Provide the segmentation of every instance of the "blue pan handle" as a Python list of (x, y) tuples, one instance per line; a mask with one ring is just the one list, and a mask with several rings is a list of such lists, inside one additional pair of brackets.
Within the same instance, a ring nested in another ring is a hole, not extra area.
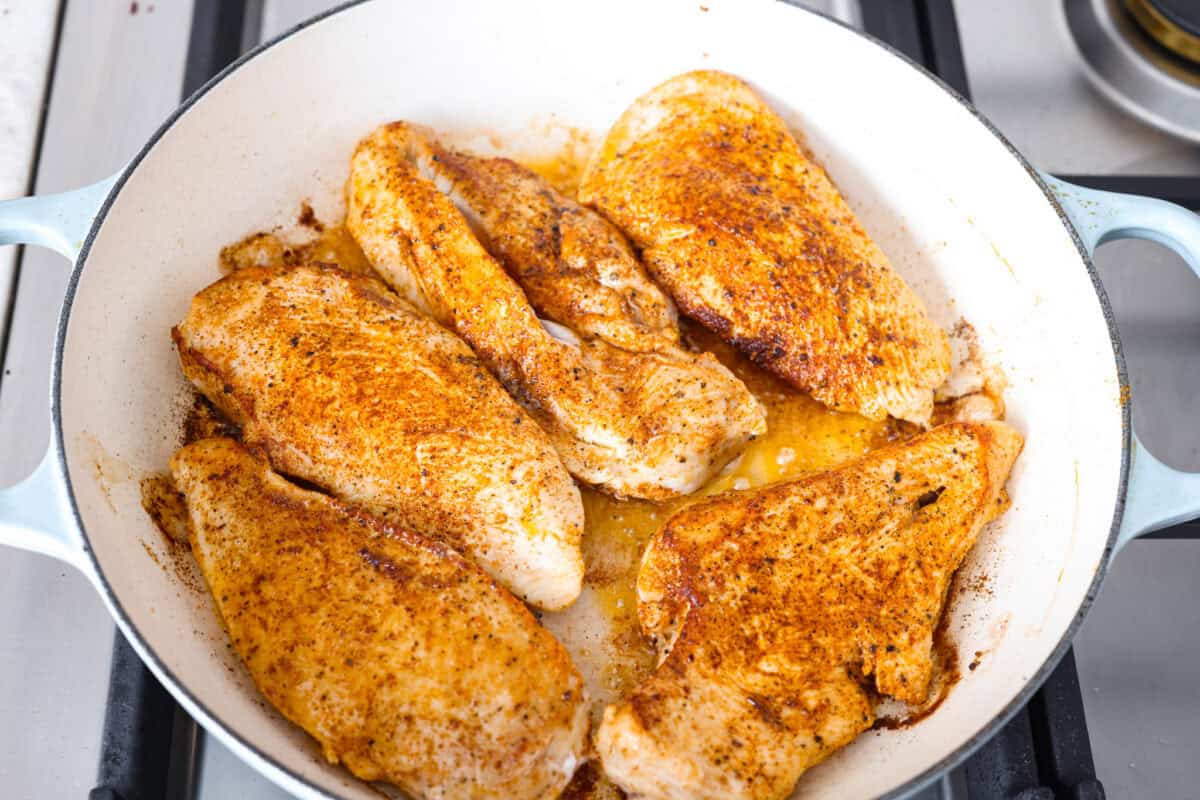
[[(1166, 245), (1178, 253), (1200, 278), (1200, 216), (1179, 206), (1161, 200), (1089, 189), (1070, 184), (1047, 175), (1043, 176), (1090, 254), (1102, 243), (1121, 238), (1146, 239)], [(1200, 516), (1200, 473), (1187, 473), (1166, 466), (1146, 449), (1135, 434), (1125, 508), (1117, 545), (1118, 550), (1138, 536)]]
[(115, 176), (77, 190), (56, 194), (23, 198), (0, 202), (0, 245), (13, 244), (39, 245), (55, 251), (74, 262), (82, 246), (84, 239), (116, 180)]
[[(1088, 189), (1043, 175), (1090, 253), (1103, 242), (1121, 238), (1142, 238), (1165, 244), (1180, 254), (1200, 277), (1200, 217), (1176, 205), (1159, 200)], [(53, 442), (42, 462), (28, 479), (0, 492), (0, 543), (42, 552), (81, 566), (82, 545), (69, 512), (70, 506), (60, 468), (60, 456)], [(0, 202), (0, 244), (34, 244), (48, 247), (73, 261), (115, 180), (110, 178), (93, 185), (62, 194)], [(1164, 465), (1143, 446), (1135, 435), (1126, 504), (1117, 548), (1140, 535), (1200, 516), (1200, 474), (1180, 472)]]
[[(71, 506), (62, 472), (56, 436), (52, 440), (40, 464), (30, 476), (14, 486), (0, 490), (0, 543), (46, 554), (84, 569), (83, 546), (70, 510)], [(0, 244), (29, 244), (47, 247), (74, 262), (102, 204), (111, 191), (116, 178), (111, 178), (72, 192), (0, 202)]]

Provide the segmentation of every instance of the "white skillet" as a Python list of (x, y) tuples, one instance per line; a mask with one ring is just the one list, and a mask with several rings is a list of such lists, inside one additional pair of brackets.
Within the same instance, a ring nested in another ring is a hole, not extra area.
[(403, 117), (526, 154), (562, 143), (569, 127), (601, 135), (632, 99), (667, 77), (693, 68), (721, 68), (749, 80), (807, 139), (863, 221), (944, 326), (965, 318), (975, 325), (984, 349), (1009, 375), (1008, 416), (1029, 441), (1010, 483), (1013, 505), (1001, 523), (986, 531), (964, 569), (985, 586), (954, 605), (954, 637), (964, 658), (983, 655), (936, 713), (908, 729), (870, 733), (801, 779), (798, 797), (903, 796), (960, 762), (1028, 699), (1061, 656), (1089, 607), (1114, 549), (1138, 534), (1200, 513), (1200, 476), (1177, 473), (1154, 460), (1132, 437), (1124, 363), (1108, 304), (1089, 257), (1098, 242), (1121, 235), (1151, 238), (1175, 247), (1195, 268), (1200, 254), (1200, 222), (1190, 213), (1162, 202), (1082, 190), (1041, 176), (965, 101), (895, 52), (823, 16), (764, 0), (611, 0), (605, 2), (449, 0), (434, 2), (351, 3), (257, 49), (212, 81), (171, 116), (119, 177), (74, 193), (0, 203), (0, 240), (49, 246), (76, 262), (58, 323), (51, 392), (54, 437), (44, 462), (27, 481), (0, 493), (0, 541), (69, 561), (92, 580), (124, 634), (162, 683), (210, 732), (260, 772), (302, 798), (375, 798), (367, 787), (324, 763), (310, 739), (266, 707), (225, 645), (207, 597), (182, 583), (139, 501), (138, 478), (163, 469), (175, 445), (187, 394), (168, 335), (195, 292), (213, 280), (219, 246), (294, 217), (299, 201), (309, 197), (322, 219), (337, 216), (349, 156), (356, 140), (382, 121)]

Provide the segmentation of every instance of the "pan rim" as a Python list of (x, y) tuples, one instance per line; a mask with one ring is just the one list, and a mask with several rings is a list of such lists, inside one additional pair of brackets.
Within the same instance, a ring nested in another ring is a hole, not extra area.
[[(58, 468), (65, 486), (71, 514), (79, 532), (92, 580), (103, 596), (118, 626), (155, 673), (167, 681), (169, 690), (235, 747), (262, 763), (253, 766), (260, 771), (269, 770), (325, 800), (345, 800), (328, 793), (278, 761), (230, 725), (191, 692), (166, 665), (130, 618), (98, 563), (76, 499), (67, 463), (62, 420), (62, 368), (69, 320), (79, 281), (94, 241), (123, 186), (157, 144), (200, 99), (249, 61), (306, 29), (370, 0), (348, 0), (301, 22), (243, 54), (188, 97), (164, 121), (121, 172), (101, 206), (84, 241), (69, 278), (56, 329), (51, 370), (51, 420)], [(1131, 459), (1131, 402), (1121, 403), (1122, 439), (1119, 478), (1108, 538), (1084, 598), (1054, 648), (1013, 699), (974, 734), (954, 748), (952, 752), (913, 777), (883, 794), (883, 798), (904, 798), (960, 764), (1023, 708), (1064, 656), (1096, 598), (1111, 561), (1124, 512)], [(1108, 328), (1119, 385), (1128, 386), (1127, 367), (1111, 305), (1096, 268), (1079, 235), (1056, 198), (1039, 173), (986, 117), (950, 86), (887, 43), (834, 18), (795, 4), (794, 0), (777, 0), (799, 13), (808, 13), (844, 29), (883, 49), (933, 83), (967, 111), (1005, 148), (1039, 189), (1069, 235), (1090, 278)]]

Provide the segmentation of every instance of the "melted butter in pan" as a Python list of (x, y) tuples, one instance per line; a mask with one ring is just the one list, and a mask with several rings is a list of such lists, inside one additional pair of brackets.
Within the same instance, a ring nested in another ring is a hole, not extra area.
[(557, 190), (571, 198), (575, 198), (584, 170), (591, 155), (599, 144), (596, 136), (589, 131), (571, 126), (556, 124), (553, 137), (559, 144), (549, 152), (532, 154), (514, 154), (514, 159), (539, 175)]
[(220, 253), (220, 268), (222, 273), (227, 274), (237, 269), (249, 267), (280, 266), (320, 263), (335, 265), (348, 272), (377, 277), (365, 255), (343, 224), (326, 225), (317, 220), (310, 206), (306, 203), (301, 206), (295, 230), (287, 232), (257, 232), (223, 248)]
[(675, 512), (705, 496), (728, 490), (755, 488), (837, 466), (886, 444), (910, 437), (917, 429), (894, 421), (872, 421), (857, 415), (832, 411), (758, 368), (706, 330), (684, 322), (685, 337), (694, 348), (712, 352), (746, 384), (768, 409), (768, 433), (751, 442), (743, 453), (714, 480), (694, 494), (665, 503), (618, 499), (587, 488), (582, 490), (586, 521), (583, 543), (586, 570), (584, 591), (579, 600), (565, 611), (543, 614), (542, 620), (567, 646), (584, 676), (593, 704), (593, 720), (598, 720), (604, 706), (618, 700), (655, 668), (655, 654), (640, 632), (636, 614), (636, 581), (641, 555), (652, 534)]

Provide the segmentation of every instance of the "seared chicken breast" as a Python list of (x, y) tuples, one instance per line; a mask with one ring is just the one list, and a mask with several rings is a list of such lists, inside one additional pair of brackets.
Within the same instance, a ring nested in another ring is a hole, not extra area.
[(932, 641), (952, 577), (983, 525), (1005, 509), (1004, 484), (1023, 443), (1020, 435), (1001, 422), (949, 424), (827, 472), (757, 490), (723, 494), (687, 507), (669, 520), (648, 545), (637, 581), (639, 621), (660, 648), (662, 660), (654, 673), (621, 704), (607, 707), (595, 740), (606, 774), (633, 798), (784, 798), (804, 772), (874, 724), (873, 705), (864, 685), (908, 703), (924, 701), (932, 676)]
[(868, 236), (824, 171), (809, 159), (783, 121), (740, 79), (716, 71), (699, 71), (672, 78), (636, 101), (619, 119), (587, 166), (580, 188), (580, 200), (602, 212), (631, 238), (651, 275), (665, 287), (684, 313), (715, 331), (758, 363), (834, 409), (882, 420), (887, 415), (928, 426), (936, 389), (949, 375), (950, 353), (946, 334), (929, 318), (921, 301), (892, 268), (885, 254)]
[(454, 546), (524, 600), (544, 608), (564, 608), (580, 593), (583, 570), (580, 542), (584, 514), (579, 493), (543, 431), (508, 395), (462, 341), (399, 299), (378, 282), (333, 268), (244, 268), (200, 291), (174, 335), (185, 375), (225, 414), (242, 426), (246, 442), (262, 447), (278, 471), (305, 479), (382, 518)]
[(412, 145), (422, 166), (466, 218), (483, 247), (515, 278), (538, 316), (565, 325), (584, 338), (595, 337), (624, 350), (645, 351), (675, 345), (679, 339), (678, 318), (672, 301), (651, 281), (622, 234), (603, 217), (562, 194), (534, 172), (506, 158), (486, 158), (447, 148), (428, 136), (418, 136)]
[(172, 478), (185, 496), (192, 528), (191, 545), (224, 626), (257, 687), (282, 714), (315, 738), (331, 763), (341, 763), (362, 780), (391, 782), (417, 798), (544, 798), (558, 796), (583, 758), (588, 715), (581, 678), (564, 649), (520, 602), (451, 548), (398, 526), (390, 526), (322, 494), (289, 484), (232, 439), (207, 439), (186, 446), (171, 461)]
[[(347, 193), (347, 225), (376, 270), (395, 288), (443, 324), (455, 330), (548, 433), (569, 471), (581, 480), (620, 496), (663, 499), (696, 490), (739, 452), (750, 437), (765, 430), (765, 411), (744, 385), (710, 355), (690, 353), (672, 345), (655, 349), (624, 349), (598, 337), (587, 337), (558, 320), (540, 320), (522, 289), (476, 239), (465, 218), (446, 194), (452, 186), (439, 172), (425, 136), (403, 122), (383, 126), (361, 142), (353, 157)], [(572, 278), (556, 307), (549, 282), (534, 290), (545, 308), (570, 309), (580, 294)], [(613, 319), (626, 334), (641, 342), (641, 318), (618, 304)], [(582, 315), (569, 310), (562, 318), (579, 322)]]

